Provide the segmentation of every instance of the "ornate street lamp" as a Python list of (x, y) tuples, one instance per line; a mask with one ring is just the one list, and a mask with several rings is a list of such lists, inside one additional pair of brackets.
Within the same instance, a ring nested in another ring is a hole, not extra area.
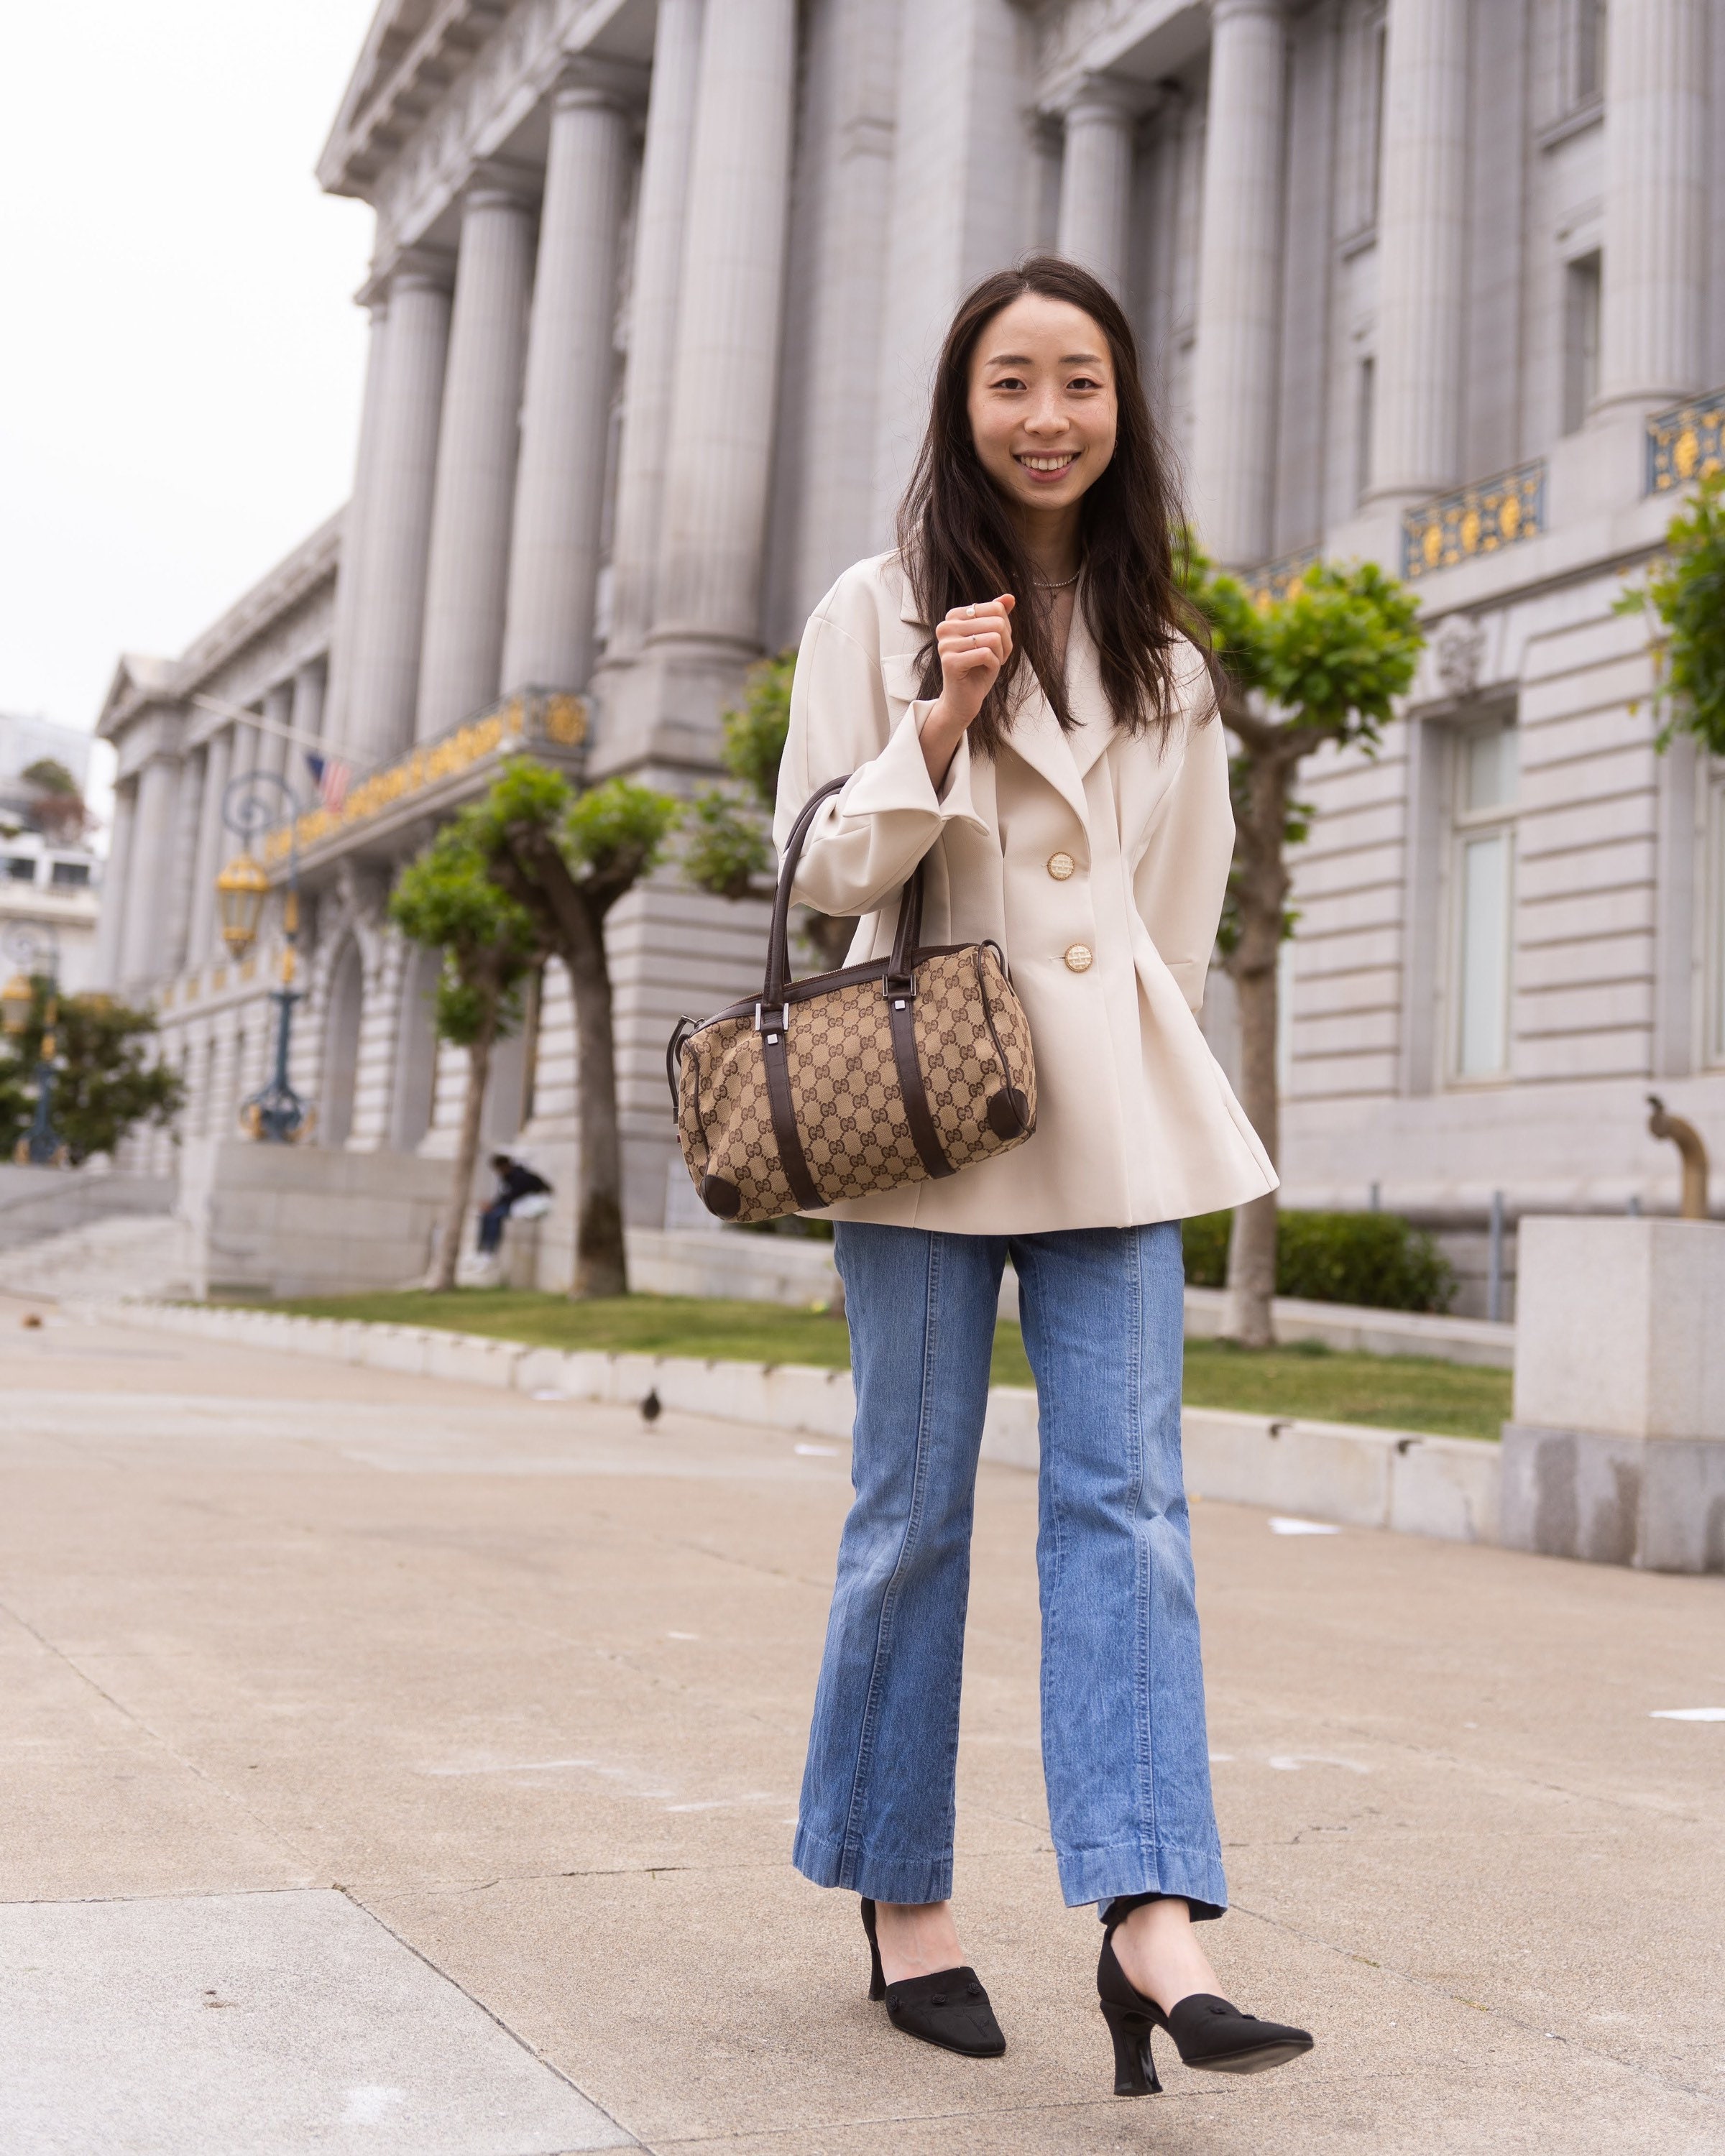
[(269, 888), (268, 875), (249, 850), (235, 857), (217, 878), (218, 910), (223, 943), (236, 959), (244, 957), (255, 940)]
[(19, 968), (0, 993), (0, 1020), (8, 1034), (18, 1038), (27, 1030), (35, 999), (34, 979), (46, 977), (47, 987), (41, 1049), (35, 1071), (36, 1100), (31, 1127), (18, 1140), (13, 1155), (17, 1164), (66, 1165), (66, 1146), (52, 1123), (54, 1083), (58, 1069), (55, 1033), (59, 1020), (58, 947), (51, 930), (41, 937), (23, 923), (14, 923), (7, 932), (3, 942), (7, 956), (18, 963)]
[(285, 803), (289, 819), (289, 869), (283, 904), (284, 948), (280, 984), (270, 993), (279, 1011), (274, 1070), (266, 1085), (242, 1105), (241, 1116), (260, 1142), (287, 1144), (297, 1137), (305, 1122), (305, 1107), (288, 1078), (293, 1007), (302, 993), (295, 987), (299, 916), (297, 880), (297, 821), (303, 807), (291, 786), (281, 774), (259, 769), (238, 776), (228, 783), (222, 800), (223, 825), (242, 840), (243, 850), (216, 879), (223, 940), (235, 957), (243, 957), (255, 940), (269, 886), (269, 876), (252, 851), (251, 841), (278, 820)]

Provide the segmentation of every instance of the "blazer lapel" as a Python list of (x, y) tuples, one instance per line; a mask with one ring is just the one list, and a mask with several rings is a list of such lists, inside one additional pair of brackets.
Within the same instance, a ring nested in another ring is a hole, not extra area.
[(1101, 680), (1098, 654), (1085, 623), (1081, 604), (1075, 607), (1069, 634), (1066, 683), (1069, 707), (1077, 725), (1064, 738), (1081, 782), (1116, 737), (1117, 728)]
[[(1055, 788), (1070, 806), (1088, 834), (1089, 824), (1082, 774), (1106, 746), (1111, 726), (1096, 673), (1094, 652), (1076, 608), (1071, 635), (1082, 639), (1082, 650), (1075, 644), (1067, 668), (1070, 685), (1076, 676), (1096, 685), (1072, 697), (1074, 711), (1086, 721), (1070, 739), (1063, 732), (1039, 684), (1031, 675), (1006, 737), (1006, 746)], [(893, 567), (898, 580), (901, 622), (927, 632), (911, 593), (909, 582), (895, 560)], [(1104, 724), (1094, 724), (1089, 717), (1091, 706), (1099, 708)]]

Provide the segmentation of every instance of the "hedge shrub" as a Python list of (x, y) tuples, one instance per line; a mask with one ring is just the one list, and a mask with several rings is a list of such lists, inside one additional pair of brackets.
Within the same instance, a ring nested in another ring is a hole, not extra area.
[[(1446, 1312), (1456, 1286), (1453, 1270), (1429, 1235), (1392, 1213), (1283, 1210), (1278, 1216), (1276, 1294), (1309, 1300), (1413, 1312)], [(1232, 1214), (1224, 1212), (1187, 1219), (1183, 1224), (1186, 1280), (1190, 1286), (1224, 1286)]]

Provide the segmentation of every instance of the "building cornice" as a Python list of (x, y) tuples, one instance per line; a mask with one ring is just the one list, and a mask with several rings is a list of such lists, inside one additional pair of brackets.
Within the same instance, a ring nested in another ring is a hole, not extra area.
[(346, 509), (336, 511), (247, 591), (177, 660), (126, 654), (120, 662), (95, 730), (99, 737), (110, 740), (151, 707), (182, 702), (257, 636), (334, 578), (337, 569)]
[(418, 240), (464, 184), (473, 165), (502, 153), (512, 133), (552, 90), (572, 59), (585, 59), (617, 93), (644, 90), (651, 24), (637, 0), (389, 0), (373, 27), (316, 170), (328, 192), (362, 197), (375, 205), (388, 245)]

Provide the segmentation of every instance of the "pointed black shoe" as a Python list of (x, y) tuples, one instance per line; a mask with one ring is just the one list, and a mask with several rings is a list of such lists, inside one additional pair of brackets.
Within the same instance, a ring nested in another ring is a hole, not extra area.
[(1114, 1919), (1108, 1923), (1098, 1964), (1097, 1984), (1101, 2008), (1113, 2040), (1116, 2068), (1115, 2093), (1128, 2097), (1161, 2092), (1152, 2050), (1152, 2029), (1160, 2027), (1173, 2037), (1183, 2063), (1189, 2068), (1246, 2074), (1263, 2071), (1310, 2051), (1314, 2041), (1309, 2032), (1243, 2014), (1225, 2000), (1209, 1994), (1189, 1994), (1166, 2014), (1153, 1999), (1138, 1992), (1122, 1969), (1112, 1945)]
[(865, 1897), (861, 1900), (861, 1917), (871, 1953), (870, 2000), (885, 2001), (891, 2024), (907, 2035), (968, 2057), (991, 2057), (1001, 2056), (1007, 2048), (986, 1991), (968, 1965), (887, 1984), (884, 1978), (877, 1938), (875, 1902)]

